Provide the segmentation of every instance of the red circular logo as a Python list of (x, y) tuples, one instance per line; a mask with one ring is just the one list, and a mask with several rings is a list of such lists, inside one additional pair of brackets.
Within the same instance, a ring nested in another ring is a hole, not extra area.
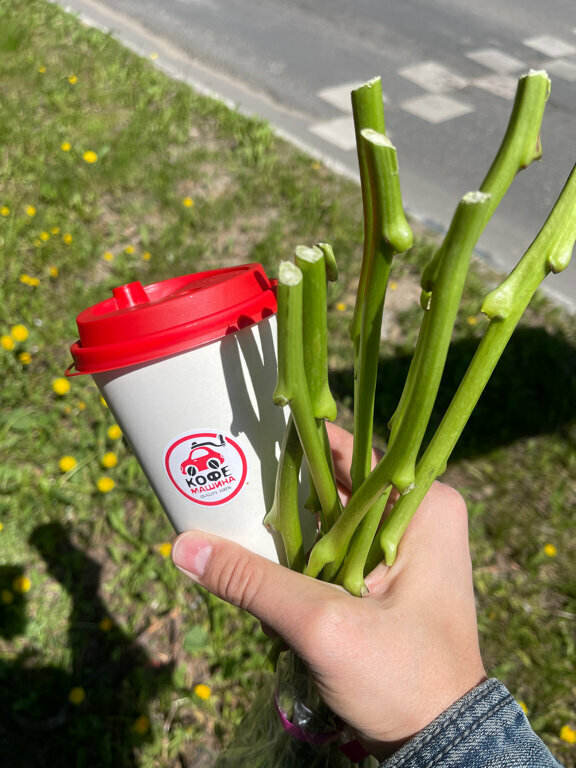
[(180, 493), (193, 502), (205, 506), (215, 506), (225, 504), (238, 494), (244, 485), (247, 473), (247, 462), (245, 454), (237, 442), (223, 432), (209, 430), (197, 432), (188, 432), (177, 437), (165, 451), (165, 468), (171, 481)]

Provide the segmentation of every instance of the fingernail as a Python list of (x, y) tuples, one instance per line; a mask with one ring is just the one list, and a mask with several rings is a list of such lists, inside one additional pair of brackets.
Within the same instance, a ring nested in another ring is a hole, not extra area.
[(194, 533), (188, 533), (180, 536), (176, 541), (173, 548), (172, 555), (173, 562), (177, 567), (193, 577), (199, 578), (203, 576), (205, 569), (213, 548), (211, 543)]
[(365, 577), (365, 583), (370, 593), (377, 590), (387, 576), (390, 569), (384, 563), (380, 563)]

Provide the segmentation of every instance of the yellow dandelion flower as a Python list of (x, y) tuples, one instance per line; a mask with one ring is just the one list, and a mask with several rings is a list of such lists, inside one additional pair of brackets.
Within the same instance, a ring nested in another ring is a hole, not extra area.
[(52, 384), (52, 388), (54, 392), (58, 395), (62, 396), (67, 394), (70, 390), (71, 386), (69, 380), (65, 378), (61, 377), (53, 380)]
[(22, 274), (19, 279), (21, 283), (32, 287), (36, 287), (40, 284), (40, 280), (27, 274)]
[(108, 408), (108, 405), (104, 398), (105, 397), (100, 396), (100, 401), (102, 405), (106, 408)]
[(0, 216), (1, 214), (4, 218), (5, 217), (9, 216), (10, 212), (10, 208), (9, 210), (8, 206), (3, 206), (1, 207), (0, 208)]
[(51, 228), (51, 234), (55, 236), (59, 234), (60, 232), (60, 228), (56, 226)]
[(71, 149), (71, 144), (69, 141), (65, 141), (61, 143), (60, 148), (63, 152), (69, 152)]
[(99, 492), (104, 494), (109, 492), (113, 490), (115, 486), (115, 481), (111, 478), (107, 476), (102, 476), (97, 482), (97, 487)]
[(30, 217), (34, 217), (37, 213), (37, 209), (32, 205), (28, 205), (25, 210), (26, 214)]
[(86, 163), (90, 164), (94, 164), (98, 161), (98, 157), (97, 153), (91, 150), (87, 150), (87, 151), (83, 153), (83, 159)]
[(526, 704), (522, 701), (518, 701), (518, 704), (523, 711), (526, 716), (528, 713), (528, 709)]
[(347, 306), (345, 302), (338, 302), (336, 305), (337, 312), (338, 311), (342, 312), (345, 311), (347, 308)]
[(170, 542), (163, 542), (159, 544), (158, 543), (157, 548), (158, 552), (162, 555), (162, 557), (166, 558), (170, 557), (172, 546)]
[(557, 550), (556, 546), (550, 543), (548, 543), (544, 545), (543, 550), (544, 554), (549, 557), (555, 557), (557, 554)]
[(2, 589), (0, 593), (0, 602), (5, 605), (8, 605), (12, 603), (14, 599), (14, 595), (10, 590), (6, 589)]
[(11, 328), (11, 336), (15, 341), (20, 342), (25, 342), (29, 335), (29, 332), (26, 326), (22, 324), (17, 324)]
[(190, 208), (194, 206), (194, 202), (192, 198), (188, 197), (184, 197), (186, 198), (183, 198), (182, 203), (184, 207)]
[(74, 457), (69, 455), (64, 455), (59, 461), (59, 467), (61, 472), (64, 473), (69, 472), (77, 466), (77, 461)]
[(144, 735), (149, 731), (150, 727), (150, 722), (149, 718), (145, 715), (140, 715), (134, 722), (132, 728), (133, 731), (140, 735)]
[(150, 59), (154, 60), (158, 59), (158, 53), (156, 52), (152, 52), (150, 55)]
[(72, 75), (68, 77), (68, 81), (71, 85), (75, 85), (77, 83), (78, 79), (76, 75)]
[(71, 689), (68, 695), (68, 700), (73, 704), (77, 706), (83, 703), (86, 697), (86, 693), (84, 689), (78, 686)]
[(210, 686), (201, 683), (194, 686), (193, 690), (196, 696), (202, 700), (207, 701), (210, 697), (212, 692)]
[(113, 627), (113, 623), (109, 616), (105, 616), (99, 623), (99, 629), (104, 632), (109, 632), (112, 628)]
[(109, 426), (107, 431), (107, 435), (109, 439), (114, 440), (120, 439), (122, 436), (122, 432), (120, 427), (116, 424)]
[(27, 352), (23, 352), (18, 355), (18, 358), (21, 364), (25, 365), (29, 365), (31, 363), (32, 359), (31, 354)]
[(72, 235), (69, 233), (65, 233), (62, 238), (63, 242), (68, 245), (72, 243), (73, 239)]
[(4, 526), (2, 522), (0, 522), (0, 533), (3, 530)]
[(569, 744), (576, 744), (576, 730), (569, 725), (564, 725), (560, 731), (560, 738), (564, 741)]
[(45, 242), (49, 240), (50, 238), (50, 234), (47, 232), (44, 231), (40, 233), (39, 238), (41, 241)]
[(59, 275), (59, 271), (57, 267), (55, 266), (50, 266), (48, 270), (49, 276), (52, 278), (57, 278)]
[(477, 324), (478, 320), (476, 316), (468, 316), (466, 321), (469, 325), (474, 326)]
[(113, 261), (115, 257), (113, 253), (109, 251), (106, 251), (102, 256), (103, 259), (109, 262)]
[(77, 404), (76, 404), (79, 411), (82, 411), (86, 409), (86, 403), (83, 401), (78, 401)]
[(14, 591), (21, 594), (26, 593), (31, 589), (32, 583), (29, 577), (25, 575), (22, 575), (15, 578), (12, 583), (12, 587)]
[(134, 253), (135, 252), (135, 248), (133, 245), (129, 245), (125, 247), (124, 252), (126, 254), (130, 255)]
[(394, 291), (398, 289), (398, 283), (395, 281), (393, 280), (389, 282), (388, 286), (389, 290)]
[(150, 252), (146, 251), (141, 254), (141, 256), (142, 260), (147, 261), (151, 260), (151, 256)]
[(38, 73), (43, 74), (46, 72), (46, 67), (43, 65), (42, 65), (38, 67)]
[(11, 336), (7, 335), (2, 335), (0, 338), (0, 345), (3, 349), (7, 351), (11, 351), (14, 349), (15, 345), (14, 341)]
[(111, 452), (106, 452), (102, 457), (101, 461), (101, 465), (105, 468), (112, 468), (116, 466), (118, 462), (118, 459), (115, 453)]

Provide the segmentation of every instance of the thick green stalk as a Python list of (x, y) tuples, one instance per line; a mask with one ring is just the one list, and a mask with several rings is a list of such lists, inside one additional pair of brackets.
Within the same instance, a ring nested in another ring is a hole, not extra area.
[(558, 273), (568, 266), (576, 238), (576, 171), (574, 169), (542, 229), (526, 253), (503, 283), (486, 296), (481, 309), (490, 319), (490, 324), (444, 417), (417, 467), (414, 491), (399, 499), (381, 531), (380, 544), (388, 566), (394, 563), (400, 541), (414, 513), (435, 478), (443, 472), (450, 455), (516, 326), (540, 283), (550, 272)]
[(310, 248), (305, 246), (298, 246), (295, 251), (295, 261), (303, 276), (303, 310), (305, 314), (305, 321), (303, 325), (303, 345), (304, 365), (308, 387), (315, 418), (333, 421), (337, 414), (337, 406), (331, 393), (328, 380), (327, 329), (327, 300), (325, 256), (319, 247)]
[(302, 572), (305, 565), (305, 559), (298, 504), (299, 475), (303, 457), (303, 451), (293, 418), (291, 415), (285, 432), (281, 450), (277, 474), (273, 506), (264, 519), (264, 525), (280, 534), (284, 547), (287, 565), (294, 570)]
[(404, 213), (401, 197), (396, 150), (385, 136), (372, 130), (368, 129), (361, 132), (361, 141), (365, 147), (364, 154), (368, 168), (372, 198), (370, 239), (372, 253), (362, 300), (360, 335), (357, 345), (355, 367), (354, 432), (354, 447), (351, 470), (353, 492), (363, 482), (371, 469), (373, 417), (379, 357), (383, 308), (392, 259), (395, 254), (404, 251), (412, 245), (413, 236)]
[(329, 566), (328, 580), (338, 572), (343, 563), (353, 536), (357, 528), (370, 510), (387, 491), (390, 484), (384, 456), (376, 467), (357, 490), (352, 495), (342, 514), (334, 525), (314, 546), (311, 552), (305, 574), (316, 578), (325, 567)]
[(321, 242), (315, 244), (315, 247), (320, 248), (325, 258), (326, 277), (329, 282), (336, 282), (338, 279), (338, 268), (334, 253), (331, 245), (327, 243)]
[(325, 531), (330, 528), (340, 515), (341, 507), (337, 491), (318, 431), (307, 384), (304, 366), (302, 317), (303, 282), (301, 270), (290, 262), (285, 261), (280, 264), (277, 292), (278, 296), (278, 381), (273, 397), (276, 404), (282, 406), (289, 405), (320, 502), (322, 509), (322, 521)]
[(414, 372), (406, 399), (402, 401), (393, 421), (391, 438), (386, 456), (391, 480), (401, 493), (407, 492), (414, 483), (415, 464), (437, 394), (466, 277), (472, 252), (484, 223), (486, 210), (490, 203), (489, 195), (478, 192), (472, 192), (465, 195), (458, 207), (441, 249), (443, 257), (438, 262), (437, 278), (430, 298), (429, 307), (424, 315), (412, 364)]
[(542, 156), (542, 149), (540, 137), (541, 126), (545, 107), (550, 91), (550, 80), (544, 71), (532, 70), (519, 78), (515, 99), (505, 136), (493, 162), (479, 190), (491, 195), (491, 205), (487, 215), (488, 220), (506, 192), (516, 174), (536, 160), (540, 160)]
[(412, 401), (413, 405), (406, 413), (400, 425), (396, 419), (393, 427), (400, 427), (396, 438), (376, 467), (353, 493), (341, 517), (333, 529), (316, 544), (311, 553), (306, 573), (314, 576), (327, 566), (327, 577), (335, 574), (342, 564), (353, 535), (373, 504), (380, 498), (388, 485), (393, 484), (401, 492), (406, 492), (413, 487), (415, 480), (415, 463), (437, 392), (450, 340), (452, 328), (459, 302), (470, 256), (483, 220), (484, 208), (488, 203), (489, 196), (476, 192), (465, 196), (459, 206), (445, 241), (445, 254), (433, 300), (425, 316), (417, 348), (421, 349), (421, 375), (415, 379)]
[[(542, 157), (540, 133), (545, 106), (550, 90), (550, 81), (545, 72), (533, 71), (519, 78), (515, 100), (505, 135), (489, 170), (479, 190), (491, 196), (490, 201), (485, 210), (484, 227), (519, 171)], [(407, 408), (411, 408), (413, 386), (420, 374), (421, 357), (417, 350), (414, 355), (405, 384), (399, 405), (390, 423), (392, 433), (390, 442), (392, 442)], [(427, 310), (430, 299), (430, 294), (437, 279), (438, 269), (445, 252), (442, 245), (424, 271), (422, 277), (422, 309)], [(422, 338), (422, 350), (425, 346), (425, 342)]]
[(336, 580), (350, 593), (359, 596), (366, 594), (367, 590), (364, 580), (366, 562), (372, 545), (377, 533), (386, 504), (389, 498), (392, 488), (390, 485), (385, 492), (370, 509), (353, 535), (347, 556)]
[(361, 318), (364, 294), (370, 268), (370, 262), (373, 254), (372, 241), (372, 198), (366, 153), (366, 149), (361, 139), (361, 132), (365, 129), (371, 129), (385, 135), (385, 124), (381, 78), (376, 77), (351, 92), (352, 106), (361, 188), (363, 211), (364, 233), (363, 256), (354, 312), (350, 328), (350, 336), (356, 351), (360, 336)]

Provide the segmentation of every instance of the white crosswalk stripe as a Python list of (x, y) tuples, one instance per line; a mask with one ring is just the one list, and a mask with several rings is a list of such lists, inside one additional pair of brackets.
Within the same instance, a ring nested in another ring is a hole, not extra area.
[(518, 78), (506, 75), (491, 75), (483, 78), (476, 78), (471, 82), (474, 86), (486, 91), (492, 93), (505, 99), (513, 99), (517, 90)]
[(433, 61), (429, 61), (400, 69), (398, 73), (403, 77), (420, 86), (429, 93), (436, 94), (445, 93), (455, 89), (464, 88), (470, 81), (458, 75), (443, 65)]
[(558, 58), (576, 53), (576, 47), (556, 37), (548, 35), (539, 36), (524, 40), (523, 44), (551, 58)]
[(350, 150), (355, 148), (356, 144), (353, 120), (351, 116), (347, 116), (327, 121), (316, 123), (310, 127), (311, 132), (343, 150)]
[(576, 82), (576, 62), (570, 61), (563, 59), (558, 59), (551, 62), (546, 65), (546, 70), (551, 74), (561, 79), (563, 79), (569, 82)]
[(466, 103), (445, 95), (439, 94), (428, 94), (428, 95), (412, 99), (402, 102), (401, 107), (406, 111), (426, 121), (434, 124), (443, 122), (450, 119), (470, 113), (474, 111), (474, 107)]
[(509, 74), (514, 72), (518, 72), (524, 69), (526, 65), (518, 59), (496, 49), (490, 48), (486, 49), (482, 49), (466, 53), (466, 57), (501, 75)]

